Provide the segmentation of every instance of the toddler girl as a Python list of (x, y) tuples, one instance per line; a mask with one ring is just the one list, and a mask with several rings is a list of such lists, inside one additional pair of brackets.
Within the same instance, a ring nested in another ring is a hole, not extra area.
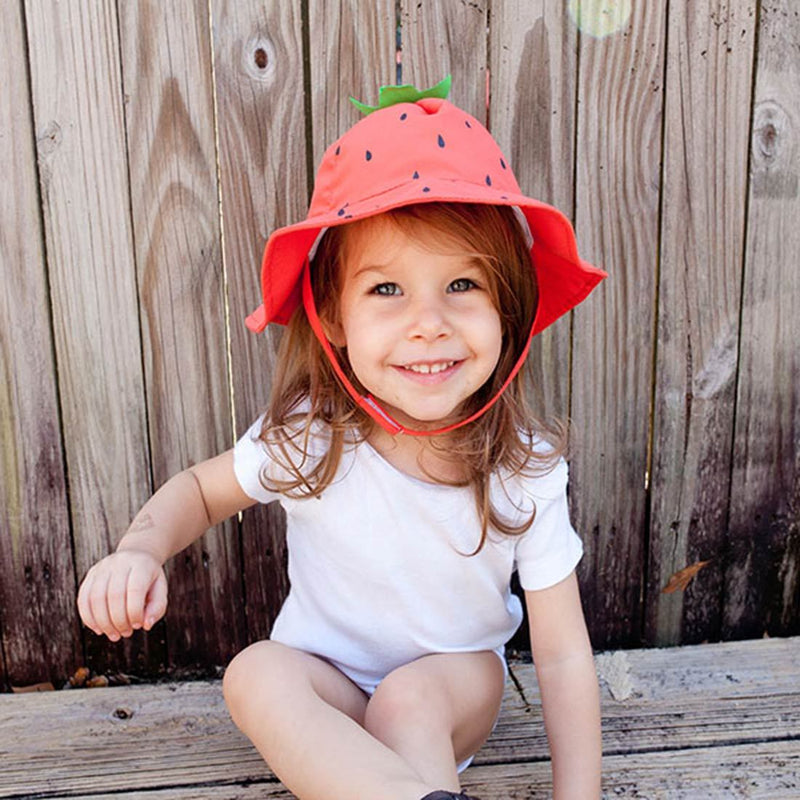
[(555, 798), (591, 798), (600, 795), (600, 732), (597, 684), (574, 571), (583, 549), (567, 515), (566, 429), (536, 421), (527, 408), (520, 373), (532, 336), (580, 302), (606, 274), (578, 259), (572, 228), (558, 210), (522, 195), (503, 154), (482, 124), (446, 101), (447, 80), (426, 93), (402, 86), (382, 89), (380, 105), (328, 149), (320, 167), (307, 220), (274, 232), (267, 245), (262, 266), (263, 304), (246, 322), (256, 332), (271, 322), (287, 323), (269, 409), (229, 451), (174, 476), (144, 505), (115, 552), (91, 568), (80, 589), (78, 603), (84, 624), (115, 641), (154, 624), (166, 611), (165, 561), (223, 519), (255, 503), (280, 502), (287, 512), (290, 591), (268, 640), (250, 645), (227, 668), (222, 688), (232, 715), (285, 785), (303, 800), (443, 800), (460, 796), (459, 774), (494, 729), (506, 674), (504, 646), (522, 621), (521, 603), (508, 587), (515, 568), (525, 592), (532, 646), (552, 757)]

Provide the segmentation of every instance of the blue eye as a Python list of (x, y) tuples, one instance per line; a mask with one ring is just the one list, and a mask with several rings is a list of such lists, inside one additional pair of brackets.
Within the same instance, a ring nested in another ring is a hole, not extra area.
[(386, 296), (393, 296), (401, 294), (400, 288), (395, 282), (385, 282), (376, 285), (370, 290), (370, 294), (374, 294)]
[(457, 293), (469, 291), (470, 289), (477, 288), (477, 284), (470, 279), (464, 278), (460, 278), (451, 282), (448, 287), (448, 291)]

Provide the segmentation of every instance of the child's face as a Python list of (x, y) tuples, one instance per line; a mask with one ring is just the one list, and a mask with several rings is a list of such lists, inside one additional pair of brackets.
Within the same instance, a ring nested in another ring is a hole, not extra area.
[(480, 264), (466, 253), (450, 246), (446, 253), (433, 251), (389, 222), (378, 220), (348, 235), (338, 322), (332, 329), (332, 339), (337, 346), (346, 346), (349, 362), (358, 380), (400, 424), (410, 427), (437, 427), (458, 419), (464, 402), (490, 378), (500, 358), (502, 343), (501, 320), (489, 293), (486, 274)]

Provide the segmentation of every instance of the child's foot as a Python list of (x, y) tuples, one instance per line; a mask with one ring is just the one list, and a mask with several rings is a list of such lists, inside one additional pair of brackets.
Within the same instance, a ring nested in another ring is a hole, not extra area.
[(440, 790), (428, 794), (421, 800), (477, 800), (479, 799), (460, 793), (456, 793)]

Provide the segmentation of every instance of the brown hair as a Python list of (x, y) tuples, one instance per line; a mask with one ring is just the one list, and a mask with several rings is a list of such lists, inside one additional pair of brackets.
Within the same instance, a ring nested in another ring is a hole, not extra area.
[[(400, 207), (377, 216), (331, 228), (325, 233), (312, 263), (311, 280), (318, 313), (323, 324), (337, 322), (342, 269), (354, 240), (372, 225), (389, 222), (424, 245), (443, 253), (451, 246), (458, 252), (466, 251), (477, 259), (487, 275), (489, 292), (501, 318), (503, 337), (501, 355), (492, 377), (464, 404), (463, 419), (480, 409), (499, 391), (526, 345), (538, 303), (538, 291), (529, 247), (514, 211), (508, 207), (479, 204), (433, 202)], [(281, 343), (270, 404), (260, 436), (272, 454), (291, 477), (283, 481), (261, 475), (266, 488), (295, 497), (319, 496), (334, 478), (346, 443), (365, 440), (375, 424), (353, 401), (341, 385), (312, 330), (304, 310), (300, 307), (289, 322)], [(471, 423), (441, 436), (431, 436), (431, 443), (441, 455), (464, 465), (466, 478), (450, 485), (473, 487), (482, 530), (478, 553), (484, 544), (489, 526), (508, 535), (520, 535), (532, 525), (534, 514), (517, 525), (499, 516), (490, 501), (490, 475), (501, 468), (505, 474), (541, 474), (552, 470), (567, 450), (567, 424), (561, 420), (541, 421), (533, 416), (527, 402), (520, 372), (492, 407)], [(323, 423), (327, 439), (327, 451), (319, 458), (307, 458), (313, 424)], [(350, 368), (344, 348), (333, 347), (346, 374), (358, 391), (365, 392)], [(534, 451), (533, 443), (538, 437), (551, 446), (549, 452)]]

